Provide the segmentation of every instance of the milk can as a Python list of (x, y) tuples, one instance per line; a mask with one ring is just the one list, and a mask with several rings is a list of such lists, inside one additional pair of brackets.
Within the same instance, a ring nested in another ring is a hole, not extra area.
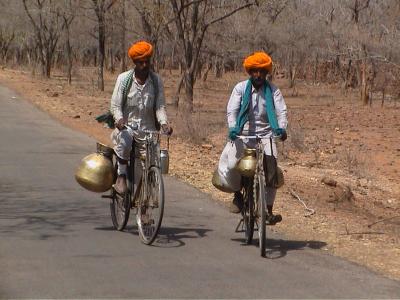
[(244, 156), (240, 159), (235, 168), (237, 169), (242, 176), (247, 177), (253, 177), (255, 173), (257, 163), (256, 154), (256, 150), (254, 149), (249, 149), (249, 148), (244, 150)]
[(75, 173), (75, 179), (81, 186), (90, 191), (97, 192), (104, 192), (110, 189), (114, 181), (114, 170), (112, 160), (113, 150), (109, 147), (100, 143), (97, 143), (97, 152), (89, 155), (83, 158)]
[(161, 173), (164, 174), (168, 174), (169, 168), (169, 155), (168, 150), (164, 149), (162, 150), (160, 150), (160, 161)]

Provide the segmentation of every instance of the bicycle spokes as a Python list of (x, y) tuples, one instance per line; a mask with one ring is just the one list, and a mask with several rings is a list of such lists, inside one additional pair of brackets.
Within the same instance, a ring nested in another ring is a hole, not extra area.
[(162, 176), (159, 168), (154, 166), (149, 169), (147, 176), (146, 184), (143, 184), (142, 189), (141, 198), (139, 201), (139, 211), (137, 216), (137, 220), (140, 236), (143, 242), (147, 244), (151, 244), (157, 235), (162, 220), (164, 205), (164, 190)]

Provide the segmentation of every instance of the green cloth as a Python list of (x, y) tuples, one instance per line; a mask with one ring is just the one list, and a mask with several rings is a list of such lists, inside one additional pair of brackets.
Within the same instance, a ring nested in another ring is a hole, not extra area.
[[(236, 120), (236, 124), (234, 128), (229, 128), (229, 138), (233, 140), (236, 136), (240, 134), (246, 122), (248, 122), (248, 118), (249, 106), (251, 102), (252, 92), (252, 84), (250, 78), (247, 82), (245, 92), (242, 98), (240, 109)], [(276, 116), (271, 87), (268, 81), (266, 80), (262, 88), (264, 92), (267, 116), (268, 121), (274, 133), (274, 134), (278, 135), (280, 130), (278, 124)]]

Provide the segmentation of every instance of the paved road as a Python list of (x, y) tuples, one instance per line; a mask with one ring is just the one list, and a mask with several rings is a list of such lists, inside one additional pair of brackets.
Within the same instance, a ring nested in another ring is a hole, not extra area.
[(172, 178), (166, 177), (167, 201), (163, 226), (160, 238), (154, 246), (145, 246), (139, 242), (136, 228), (132, 222), (125, 233), (112, 230), (107, 201), (92, 193), (85, 191), (76, 184), (73, 177), (74, 169), (82, 157), (95, 149), (95, 141), (79, 133), (63, 127), (6, 88), (0, 87), (0, 241), (0, 298), (7, 298), (239, 298), (389, 298), (400, 297), (400, 283), (386, 279), (352, 263), (328, 255), (319, 250), (324, 244), (320, 242), (291, 241), (282, 237), (270, 236), (268, 258), (260, 258), (256, 246), (242, 246), (242, 235), (232, 231), (238, 220), (223, 207), (191, 187)]

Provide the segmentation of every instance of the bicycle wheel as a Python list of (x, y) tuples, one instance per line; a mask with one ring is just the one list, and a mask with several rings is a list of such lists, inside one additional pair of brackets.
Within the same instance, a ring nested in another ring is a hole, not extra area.
[[(158, 167), (152, 166), (149, 170), (147, 176), (147, 196), (141, 191), (137, 215), (136, 215), (140, 239), (143, 243), (148, 245), (152, 244), (157, 236), (162, 221), (164, 209), (164, 187), (163, 180), (160, 169)], [(142, 191), (144, 191), (146, 187), (142, 186)]]
[(255, 223), (254, 214), (254, 208), (253, 179), (249, 178), (245, 178), (244, 180), (243, 195), (244, 204), (243, 205), (242, 213), (244, 228), (245, 236), (245, 240), (246, 244), (251, 244), (253, 239), (254, 229), (254, 221)]
[(265, 258), (266, 242), (266, 218), (265, 185), (264, 176), (261, 172), (254, 181), (254, 193), (256, 198), (255, 201), (257, 204), (257, 213), (258, 217), (257, 220), (259, 239), (259, 247), (261, 256)]
[[(121, 231), (125, 228), (129, 218), (130, 208), (130, 202), (131, 194), (129, 190), (124, 196), (119, 195), (112, 187), (111, 192), (111, 198), (110, 207), (111, 217), (113, 225), (116, 230)], [(117, 170), (117, 167), (115, 163), (115, 170)], [(117, 178), (116, 172), (114, 178)]]

